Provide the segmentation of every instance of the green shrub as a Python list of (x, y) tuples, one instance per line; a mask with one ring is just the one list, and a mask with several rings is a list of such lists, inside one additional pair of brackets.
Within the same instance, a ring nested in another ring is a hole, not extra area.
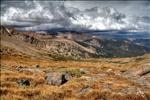
[(73, 76), (79, 77), (83, 74), (85, 73), (82, 71), (80, 71), (80, 69), (67, 68), (63, 68), (58, 70), (61, 72), (64, 72), (69, 74)]

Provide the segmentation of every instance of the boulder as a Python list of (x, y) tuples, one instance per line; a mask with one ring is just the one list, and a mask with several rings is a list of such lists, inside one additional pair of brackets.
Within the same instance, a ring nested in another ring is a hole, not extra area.
[(134, 75), (137, 75), (142, 76), (147, 74), (150, 73), (150, 63), (146, 64), (143, 65), (138, 67), (136, 71), (135, 69)]
[(138, 77), (147, 76), (149, 73), (150, 75), (150, 63), (149, 63), (147, 64), (146, 64), (132, 68), (132, 69), (125, 72), (122, 74), (125, 76), (131, 77), (132, 75), (132, 77), (135, 76), (140, 76)]
[(35, 67), (38, 68), (41, 66), (37, 64), (36, 63)]
[(30, 84), (29, 80), (27, 79), (21, 79), (20, 81), (19, 79), (17, 83), (20, 85), (25, 86), (29, 86)]
[(135, 82), (136, 83), (138, 83), (143, 86), (148, 87), (150, 86), (150, 82), (146, 79), (150, 77), (150, 63), (146, 63), (148, 64), (144, 64), (133, 68), (125, 72), (124, 71), (122, 75)]
[(79, 94), (84, 94), (89, 91), (90, 91), (91, 88), (88, 86), (84, 86), (86, 87), (81, 88), (79, 92), (81, 93)]
[(65, 83), (71, 79), (71, 75), (67, 73), (57, 72), (51, 72), (47, 74), (45, 78), (46, 79), (46, 83), (50, 85), (57, 85), (57, 86), (61, 85)]

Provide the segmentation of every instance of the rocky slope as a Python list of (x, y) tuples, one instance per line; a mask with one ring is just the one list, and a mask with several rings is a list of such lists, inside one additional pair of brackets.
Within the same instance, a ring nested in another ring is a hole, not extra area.
[(2, 54), (1, 61), (1, 76), (0, 80), (1, 82), (1, 86), (0, 91), (2, 100), (9, 100), (10, 98), (14, 100), (18, 100), (22, 99), (29, 100), (29, 99), (36, 100), (65, 100), (101, 100), (99, 99), (106, 100), (149, 100), (150, 98), (150, 55), (146, 55), (137, 57), (123, 58), (117, 58), (109, 59), (107, 58), (83, 60), (79, 61), (57, 61), (46, 59), (31, 59), (27, 57), (22, 57), (23, 54), (18, 55), (18, 54), (14, 55)]
[[(0, 68), (1, 74), (0, 82), (1, 82), (0, 88), (1, 98), (3, 100), (9, 100), (10, 98), (13, 100), (40, 100), (78, 100), (150, 100), (150, 55), (146, 54), (142, 56), (123, 58), (108, 58), (94, 59), (97, 57), (114, 57), (114, 55), (120, 56), (121, 53), (126, 54), (131, 53), (135, 56), (134, 51), (141, 55), (146, 48), (129, 43), (124, 41), (120, 42), (112, 40), (105, 40), (94, 37), (88, 37), (77, 40), (73, 38), (67, 38), (62, 35), (60, 36), (38, 34), (30, 32), (18, 32), (12, 29), (7, 29), (3, 27), (1, 29), (1, 47), (0, 51), (1, 57), (1, 64)], [(127, 48), (128, 50), (119, 47), (120, 45)], [(50, 58), (58, 59), (58, 61), (51, 60)], [(72, 60), (69, 59), (80, 59), (82, 60)], [(80, 58), (91, 58), (89, 59), (82, 59)], [(68, 61), (62, 61), (62, 59), (66, 60)], [(133, 52), (129, 52), (129, 50), (133, 51)], [(137, 51), (140, 49), (142, 51)]]
[(31, 56), (38, 57), (50, 58), (59, 59), (74, 59), (91, 58), (110, 57), (126, 57), (142, 55), (150, 52), (150, 49), (143, 46), (140, 46), (128, 41), (108, 40), (104, 39), (100, 39), (96, 37), (91, 36), (84, 33), (74, 33), (76, 32), (70, 33), (62, 33), (55, 35), (42, 34), (38, 33), (28, 32), (19, 32), (13, 29), (11, 29), (1, 26), (1, 44), (2, 46), (6, 46), (10, 48), (16, 49), (16, 50)]
[(95, 48), (96, 50), (97, 55), (105, 57), (130, 57), (135, 56), (142, 55), (146, 53), (150, 52), (150, 49), (146, 47), (137, 45), (129, 41), (120, 40), (116, 40), (110, 39), (111, 40), (104, 39), (92, 38), (94, 39), (89, 39), (82, 42), (83, 43), (88, 44), (86, 45), (91, 46)]

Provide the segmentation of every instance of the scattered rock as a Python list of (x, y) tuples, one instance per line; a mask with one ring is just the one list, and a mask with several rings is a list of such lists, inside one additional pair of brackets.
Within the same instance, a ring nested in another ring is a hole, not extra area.
[(147, 81), (145, 77), (139, 77), (141, 78), (137, 78), (135, 81), (135, 82), (140, 84), (144, 86), (149, 88), (150, 86), (150, 82), (148, 80)]
[(143, 100), (148, 100), (144, 93), (140, 88), (132, 87), (128, 87), (123, 89), (122, 88), (121, 93), (124, 95), (133, 94), (137, 94), (142, 97), (145, 99)]
[(41, 67), (37, 64), (37, 65), (34, 66), (37, 68)]
[(86, 86), (81, 89), (80, 90), (80, 94), (83, 94), (87, 92), (91, 89), (89, 86)]
[(42, 73), (43, 71), (41, 69), (37, 68), (22, 68), (17, 71), (23, 72), (27, 72), (38, 73)]
[(47, 83), (47, 84), (52, 85), (61, 85), (65, 83), (70, 80), (72, 76), (67, 73), (55, 72), (51, 72), (47, 74), (45, 78)]
[(105, 72), (112, 72), (112, 69), (109, 69)]
[(80, 72), (83, 74), (90, 72), (85, 68), (80, 68)]
[(29, 80), (25, 79), (22, 79), (17, 82), (19, 85), (25, 86), (29, 86), (30, 84)]
[(17, 66), (16, 69), (18, 71), (19, 71), (24, 67), (20, 66)]

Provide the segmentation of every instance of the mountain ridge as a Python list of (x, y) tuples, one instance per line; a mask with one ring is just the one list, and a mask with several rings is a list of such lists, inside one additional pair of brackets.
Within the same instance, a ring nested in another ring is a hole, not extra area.
[(141, 55), (145, 54), (150, 52), (150, 49), (143, 46), (140, 46), (132, 43), (128, 41), (108, 40), (104, 39), (84, 33), (68, 32), (62, 32), (56, 35), (44, 34), (37, 33), (33, 32), (20, 32), (13, 29), (9, 29), (1, 26), (1, 45), (8, 46), (11, 48), (11, 46), (21, 52), (25, 53), (29, 55), (32, 55), (40, 57), (44, 57), (54, 59), (60, 58), (63, 59), (80, 59), (108, 57), (129, 57)]

